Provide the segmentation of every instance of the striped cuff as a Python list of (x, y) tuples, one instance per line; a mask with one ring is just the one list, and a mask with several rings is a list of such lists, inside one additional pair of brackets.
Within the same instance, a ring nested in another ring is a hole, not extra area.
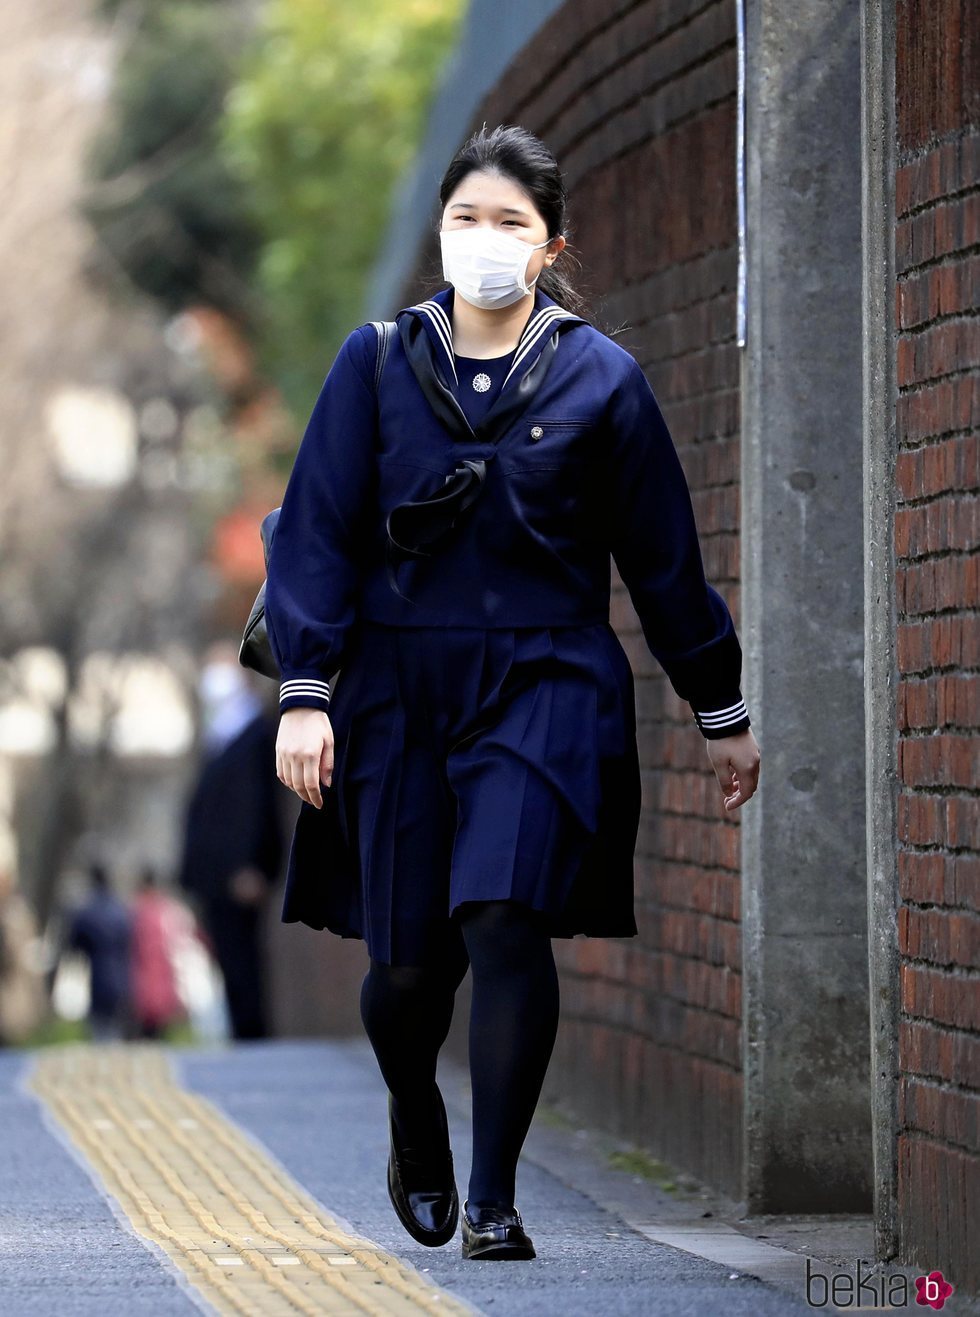
[(313, 677), (298, 677), (280, 682), (279, 703), (281, 712), (293, 707), (304, 707), (315, 708), (329, 713), (330, 688), (326, 681)]
[(709, 711), (702, 711), (692, 707), (698, 728), (706, 739), (716, 739), (740, 733), (751, 726), (744, 700), (740, 700), (723, 708)]

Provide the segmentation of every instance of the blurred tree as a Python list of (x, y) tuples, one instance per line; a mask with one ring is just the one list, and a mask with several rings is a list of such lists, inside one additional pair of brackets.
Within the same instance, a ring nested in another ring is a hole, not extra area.
[(227, 100), (222, 137), (230, 167), (245, 186), (251, 214), (264, 239), (256, 274), (265, 319), (258, 349), (264, 369), (280, 386), (294, 412), (307, 414), (333, 355), (358, 318), (366, 277), (386, 224), (392, 188), (415, 149), (438, 74), (454, 38), (463, 0), (275, 0), (268, 0), (241, 77)]
[(259, 235), (245, 199), (245, 185), (226, 168), (218, 140), (223, 103), (239, 66), (242, 51), (254, 21), (242, 0), (157, 0), (151, 5), (132, 0), (102, 0), (101, 10), (115, 22), (121, 47), (105, 126), (95, 139), (87, 161), (89, 184), (81, 208), (97, 233), (102, 263), (122, 270), (132, 283), (174, 312), (200, 300), (220, 308), (242, 323), (256, 323), (250, 275), (259, 247)]
[(450, 48), (464, 0), (265, 0), (100, 0), (99, 10), (117, 27), (124, 50), (117, 64), (112, 110), (91, 154), (85, 213), (97, 232), (102, 260), (173, 311), (201, 302), (220, 308), (244, 326), (257, 347), (259, 372), (278, 385), (294, 414), (305, 417), (336, 349), (358, 316), (366, 278), (384, 229), (393, 185), (412, 156), (440, 67)]

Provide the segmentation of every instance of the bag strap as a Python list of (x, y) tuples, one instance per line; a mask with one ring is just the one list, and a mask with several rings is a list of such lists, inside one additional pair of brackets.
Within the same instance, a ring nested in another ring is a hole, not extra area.
[(381, 378), (388, 353), (391, 337), (397, 328), (396, 322), (391, 321), (373, 321), (372, 323), (377, 333), (378, 339), (374, 381), (376, 391), (380, 386)]

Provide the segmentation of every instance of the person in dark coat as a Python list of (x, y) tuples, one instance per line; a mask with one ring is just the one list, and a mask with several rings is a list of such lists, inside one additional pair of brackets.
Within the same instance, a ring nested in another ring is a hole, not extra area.
[(230, 644), (220, 642), (208, 651), (199, 682), (204, 719), (204, 747), (198, 775), (187, 803), (178, 884), (193, 897), (224, 981), (232, 1035), (237, 1041), (268, 1036), (263, 918), (270, 890), (278, 878), (283, 846), (278, 797), (281, 790), (275, 779), (275, 729)]
[[(515, 1171), (553, 1049), (560, 1005), (552, 937), (634, 937), (633, 860), (641, 801), (632, 669), (609, 618), (612, 557), (635, 605), (649, 649), (694, 714), (729, 813), (755, 793), (760, 757), (740, 689), (741, 650), (728, 606), (705, 577), (688, 484), (657, 401), (636, 359), (588, 321), (556, 263), (565, 245), (565, 192), (558, 164), (543, 142), (518, 126), (476, 133), (453, 158), (441, 183), (439, 236), (446, 287), (398, 313), (386, 358), (380, 351), (384, 327), (367, 323), (348, 334), (324, 382), (293, 464), (270, 551), (265, 600), (266, 631), (281, 675), (276, 775), (302, 798), (288, 864), (282, 918), (366, 941), (370, 964), (361, 991), (361, 1015), (389, 1092), (388, 1192), (402, 1225), (425, 1245), (448, 1242), (461, 1220), (463, 1257), (527, 1259), (536, 1255), (515, 1203)], [(460, 1215), (445, 1108), (434, 1076), (458, 984), (469, 965), (474, 979), (469, 1030), (473, 1143), (468, 1195)]]
[(91, 892), (87, 899), (71, 916), (65, 941), (66, 949), (82, 953), (88, 960), (90, 967), (90, 998), (88, 1022), (93, 1041), (118, 1041), (125, 1037), (128, 1029), (131, 988), (130, 963), (132, 916), (128, 905), (113, 892), (109, 873), (105, 865), (97, 862), (89, 866)]

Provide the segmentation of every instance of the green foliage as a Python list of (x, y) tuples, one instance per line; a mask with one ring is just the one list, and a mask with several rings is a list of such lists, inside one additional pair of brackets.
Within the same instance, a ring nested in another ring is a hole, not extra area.
[(171, 312), (198, 301), (220, 307), (245, 325), (259, 351), (260, 365), (298, 416), (305, 415), (343, 338), (358, 321), (366, 281), (387, 221), (393, 185), (412, 158), (439, 73), (454, 38), (463, 0), (268, 0), (257, 9), (252, 0), (99, 0), (100, 9), (124, 35), (106, 128), (96, 140), (88, 162), (89, 186), (84, 206), (105, 258)]
[(17, 1045), (22, 1048), (29, 1049), (45, 1046), (60, 1046), (68, 1043), (87, 1042), (90, 1037), (89, 1028), (85, 1020), (66, 1020), (51, 1011), (25, 1039)]
[(255, 281), (264, 309), (261, 343), (263, 364), (298, 414), (307, 413), (337, 348), (357, 322), (366, 279), (387, 221), (392, 187), (415, 151), (430, 98), (455, 33), (462, 0), (270, 0), (241, 78), (228, 98), (221, 136), (227, 160), (247, 192), (251, 216), (264, 238)]
[(173, 311), (201, 299), (241, 319), (247, 319), (251, 304), (249, 275), (260, 243), (240, 182), (227, 170), (218, 147), (218, 130), (224, 99), (236, 73), (246, 33), (241, 5), (230, 0), (158, 0), (127, 10), (132, 25), (117, 64), (110, 111), (105, 130), (96, 138), (88, 162), (89, 187), (82, 207), (99, 238), (103, 254), (139, 287)]

